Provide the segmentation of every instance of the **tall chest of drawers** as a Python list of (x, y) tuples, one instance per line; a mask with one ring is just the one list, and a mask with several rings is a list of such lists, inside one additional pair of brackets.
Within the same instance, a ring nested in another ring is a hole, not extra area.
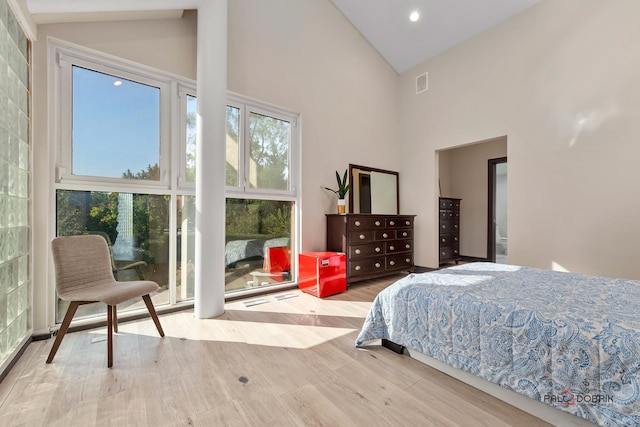
[(461, 199), (453, 198), (439, 198), (439, 260), (440, 264), (453, 261), (457, 263), (460, 259), (460, 209)]
[(344, 215), (330, 214), (327, 218), (327, 251), (346, 252), (347, 270), (347, 282), (369, 279), (395, 273), (413, 268), (414, 263), (414, 221), (415, 215), (386, 215), (364, 214), (348, 214)]

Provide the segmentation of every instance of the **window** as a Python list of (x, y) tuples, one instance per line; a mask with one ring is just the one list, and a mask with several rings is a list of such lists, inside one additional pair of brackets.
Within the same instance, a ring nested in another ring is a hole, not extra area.
[(180, 85), (179, 91), (180, 111), (180, 117), (179, 117), (181, 133), (180, 148), (180, 158), (181, 163), (180, 168), (179, 183), (180, 187), (193, 189), (195, 187), (196, 173), (196, 148), (197, 126), (197, 100), (195, 87)]
[(106, 60), (67, 49), (57, 49), (63, 118), (60, 124), (61, 139), (66, 142), (60, 145), (58, 180), (117, 182), (130, 180), (144, 181), (148, 185), (168, 185), (169, 168), (170, 84), (164, 77), (128, 67), (123, 67)]
[[(113, 273), (116, 280), (152, 280), (160, 285), (161, 290), (152, 296), (155, 305), (168, 304), (170, 300), (169, 293), (169, 197), (165, 195), (137, 194), (118, 192), (60, 190), (56, 190), (56, 227), (58, 236), (85, 234), (95, 234), (104, 237), (110, 248)], [(77, 318), (103, 316), (106, 310), (103, 304), (94, 303), (79, 306)], [(68, 306), (67, 302), (58, 299), (56, 322), (61, 322)], [(141, 303), (134, 300), (118, 306), (119, 311), (134, 308)]]
[[(111, 249), (111, 264), (117, 280), (154, 280), (162, 288), (151, 297), (156, 305), (176, 304), (193, 298), (193, 282), (181, 274), (188, 271), (180, 265), (182, 253), (188, 259), (193, 259), (188, 246), (181, 252), (181, 230), (172, 226), (180, 221), (183, 213), (192, 214), (186, 205), (193, 201), (193, 189), (177, 186), (182, 164), (195, 171), (195, 151), (178, 152), (183, 138), (195, 146), (195, 97), (180, 110), (178, 88), (194, 87), (193, 82), (181, 81), (153, 70), (52, 43), (51, 59), (59, 89), (56, 102), (57, 148), (55, 153), (58, 174), (55, 184), (56, 235), (97, 234), (105, 238)], [(101, 304), (88, 304), (81, 307), (77, 319), (103, 317), (106, 311)], [(66, 302), (56, 299), (56, 322), (60, 322), (66, 310)], [(140, 303), (135, 302), (117, 307), (120, 313), (141, 308)], [(173, 143), (171, 129), (183, 128), (184, 137), (175, 137)], [(172, 145), (177, 155), (171, 160)], [(190, 235), (188, 226), (185, 230), (186, 240)]]
[(297, 125), (297, 115), (271, 108), (230, 96), (227, 108), (227, 189), (229, 193), (269, 194), (295, 196), (295, 181), (297, 177)]
[[(72, 70), (72, 112), (73, 118), (72, 139), (72, 174), (77, 175), (121, 178), (159, 180), (160, 146), (160, 88), (154, 87), (73, 65)], [(148, 168), (151, 173), (144, 175), (139, 172)]]
[[(295, 184), (298, 176), (297, 148), (298, 144), (298, 115), (230, 94), (226, 111), (226, 193), (225, 280), (227, 293), (290, 283), (295, 280), (291, 262), (295, 260), (296, 210), (298, 197)], [(195, 180), (195, 171), (186, 166), (186, 180)], [(189, 111), (188, 103), (194, 99), (191, 95), (186, 97), (183, 111)], [(187, 135), (186, 146), (187, 160), (190, 149), (190, 140)], [(182, 269), (188, 269), (183, 256)], [(181, 232), (184, 240), (184, 227)]]
[(249, 100), (229, 95), (227, 108), (226, 171), (227, 198), (226, 203), (225, 281), (227, 293), (294, 282), (292, 263), (296, 258), (295, 244), (296, 230), (296, 209), (298, 198), (296, 187), (299, 167), (297, 159), (298, 141), (297, 115)]
[[(152, 296), (155, 304), (174, 305), (194, 298), (195, 273), (195, 206), (197, 97), (195, 83), (132, 64), (51, 42), (50, 55), (57, 85), (55, 122), (57, 139), (55, 195), (57, 235), (100, 234), (111, 245), (114, 274), (121, 280), (150, 279), (161, 285), (161, 291)], [(226, 166), (227, 210), (226, 275), (227, 291), (293, 283), (291, 263), (296, 235), (298, 118), (295, 114), (230, 94), (227, 109)], [(77, 318), (103, 316), (106, 311), (98, 304), (83, 306)], [(57, 300), (55, 321), (60, 321), (66, 310), (65, 303)], [(133, 304), (119, 307), (119, 312), (138, 308)]]

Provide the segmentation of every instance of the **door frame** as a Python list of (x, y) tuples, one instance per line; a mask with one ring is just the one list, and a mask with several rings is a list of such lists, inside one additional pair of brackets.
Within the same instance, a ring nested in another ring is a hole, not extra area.
[(495, 205), (496, 167), (498, 164), (507, 163), (507, 157), (501, 157), (488, 160), (488, 212), (487, 223), (487, 260), (491, 262), (496, 262), (496, 254), (495, 247), (496, 249), (495, 232)]

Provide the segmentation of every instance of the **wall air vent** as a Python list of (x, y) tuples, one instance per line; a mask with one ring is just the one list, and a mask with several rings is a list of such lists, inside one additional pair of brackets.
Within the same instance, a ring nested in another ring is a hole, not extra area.
[(428, 90), (428, 73), (424, 73), (416, 77), (416, 94), (418, 94), (424, 92)]

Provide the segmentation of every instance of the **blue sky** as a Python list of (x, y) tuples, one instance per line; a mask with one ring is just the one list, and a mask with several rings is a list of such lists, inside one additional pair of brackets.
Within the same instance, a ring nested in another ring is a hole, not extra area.
[[(160, 89), (142, 84), (74, 66), (73, 71), (73, 174), (120, 178), (128, 168), (134, 173), (147, 169), (149, 164), (159, 164), (160, 152)], [(117, 81), (121, 81), (121, 86), (113, 85)]]

